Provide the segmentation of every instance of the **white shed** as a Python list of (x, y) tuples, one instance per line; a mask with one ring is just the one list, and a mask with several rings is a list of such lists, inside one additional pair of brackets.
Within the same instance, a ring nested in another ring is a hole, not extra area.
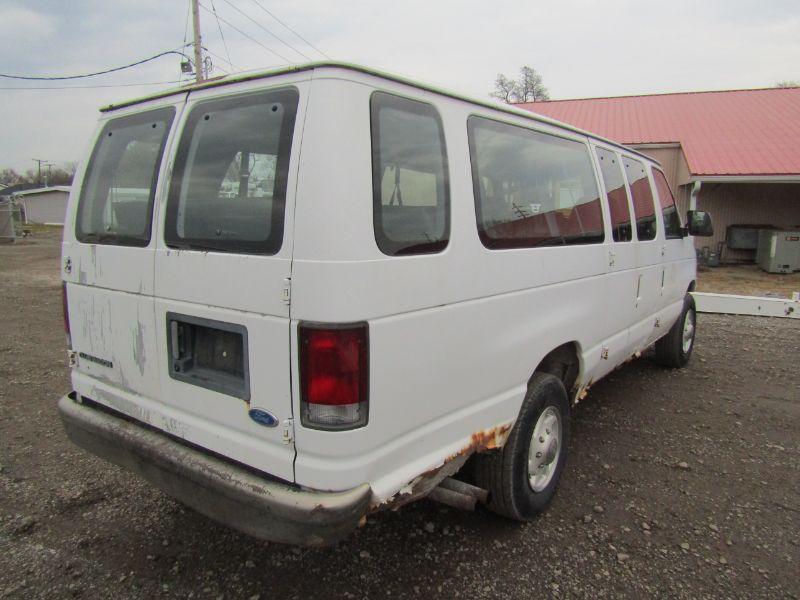
[(52, 224), (64, 225), (67, 203), (70, 191), (70, 186), (53, 186), (51, 187), (37, 188), (16, 192), (13, 197), (22, 207), (25, 223)]

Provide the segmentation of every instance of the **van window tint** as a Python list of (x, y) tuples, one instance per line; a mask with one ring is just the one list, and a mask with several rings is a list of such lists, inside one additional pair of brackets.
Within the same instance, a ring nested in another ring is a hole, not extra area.
[(150, 239), (152, 210), (158, 173), (165, 143), (175, 112), (173, 106), (111, 120), (105, 125), (90, 157), (79, 199), (76, 226), (76, 237), (80, 242), (135, 246), (147, 246)]
[(604, 239), (602, 212), (595, 176), (588, 149), (583, 143), (474, 116), (468, 119), (468, 128), (476, 212), (480, 238), (485, 246), (492, 249), (593, 243), (601, 243)]
[(167, 244), (172, 247), (258, 254), (275, 254), (282, 245), (288, 169), (298, 98), (297, 91), (289, 89), (244, 95), (199, 103), (190, 112), (178, 147), (168, 200), (165, 236)]
[(441, 120), (432, 105), (376, 91), (371, 98), (372, 165), (373, 177), (373, 219), (376, 242), (383, 253), (390, 255), (433, 253), (445, 249), (449, 239), (449, 186), (446, 150)]
[(673, 195), (662, 171), (653, 167), (653, 175), (658, 195), (663, 217), (666, 238), (682, 238), (682, 225), (675, 203)]
[(621, 167), (618, 157), (614, 152), (601, 148), (595, 147), (600, 166), (609, 204), (613, 239), (615, 242), (632, 241), (632, 230), (629, 204)]
[(635, 214), (638, 239), (644, 241), (655, 239), (657, 230), (654, 202), (651, 188), (644, 165), (639, 161), (627, 157), (623, 157), (626, 175), (631, 192)]

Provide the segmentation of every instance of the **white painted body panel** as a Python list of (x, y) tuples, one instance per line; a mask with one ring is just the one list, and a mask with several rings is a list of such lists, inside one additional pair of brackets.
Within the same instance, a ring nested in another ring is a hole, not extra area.
[[(301, 92), (291, 159), (283, 246), (277, 255), (267, 257), (168, 249), (163, 240), (164, 181), (159, 182), (153, 239), (148, 249), (103, 248), (77, 243), (67, 226), (63, 254), (73, 259), (69, 291), (74, 346), (113, 354), (122, 372), (109, 379), (99, 366), (79, 360), (72, 382), (78, 392), (138, 419), (147, 414), (147, 422), (214, 452), (311, 489), (344, 490), (368, 482), (376, 504), (384, 502), (420, 474), (438, 466), (470, 443), (471, 434), (515, 421), (529, 380), (542, 358), (561, 344), (574, 343), (579, 352), (578, 392), (665, 334), (680, 313), (684, 295), (696, 277), (692, 239), (664, 240), (662, 216), (657, 209), (658, 237), (651, 242), (613, 243), (607, 206), (603, 208), (607, 240), (602, 244), (498, 250), (484, 248), (477, 232), (466, 122), (473, 113), (591, 144), (598, 143), (579, 132), (343, 67), (323, 67), (310, 71), (191, 92), (187, 101), (291, 84)], [(378, 250), (373, 230), (369, 100), (376, 89), (432, 103), (441, 115), (447, 148), (451, 204), (450, 241), (439, 254), (391, 257)], [(363, 428), (334, 432), (303, 428), (295, 417), (293, 445), (282, 443), (282, 428), (262, 428), (247, 417), (248, 407), (264, 407), (283, 420), (300, 414), (297, 324), (306, 321), (329, 323), (367, 322), (369, 326), (369, 421)], [(166, 313), (170, 311), (240, 324), (248, 329), (252, 397), (250, 403), (171, 379), (166, 367)], [(160, 177), (165, 180), (186, 112), (175, 120)], [(89, 316), (106, 312), (121, 313), (121, 324), (88, 326)], [(142, 339), (147, 360), (137, 360), (130, 350)], [(284, 284), (291, 277), (291, 304), (284, 303)], [(75, 186), (69, 212), (72, 224), (79, 185)]]

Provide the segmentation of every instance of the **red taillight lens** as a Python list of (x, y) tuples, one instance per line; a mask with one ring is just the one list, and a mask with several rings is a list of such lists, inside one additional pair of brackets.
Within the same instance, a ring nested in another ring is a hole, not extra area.
[(67, 286), (67, 282), (62, 282), (62, 301), (63, 321), (67, 344), (68, 349), (72, 349), (71, 340), (71, 333), (70, 328), (68, 307)]
[(364, 323), (344, 326), (330, 326), (311, 324), (302, 324), (298, 327), (301, 404), (301, 422), (304, 426), (321, 429), (350, 429), (365, 425), (367, 421), (368, 397), (368, 325)]

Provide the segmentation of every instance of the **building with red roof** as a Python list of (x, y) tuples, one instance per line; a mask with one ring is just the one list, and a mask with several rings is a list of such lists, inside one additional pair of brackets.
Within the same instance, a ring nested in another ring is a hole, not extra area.
[(714, 220), (715, 237), (696, 240), (728, 261), (753, 260), (756, 251), (729, 247), (738, 245), (728, 228), (740, 225), (768, 225), (784, 228), (800, 228), (800, 88), (782, 88), (682, 93), (553, 101), (519, 104), (518, 107), (582, 128), (631, 146), (660, 161), (681, 207), (685, 211), (694, 201), (698, 209), (708, 211)]

